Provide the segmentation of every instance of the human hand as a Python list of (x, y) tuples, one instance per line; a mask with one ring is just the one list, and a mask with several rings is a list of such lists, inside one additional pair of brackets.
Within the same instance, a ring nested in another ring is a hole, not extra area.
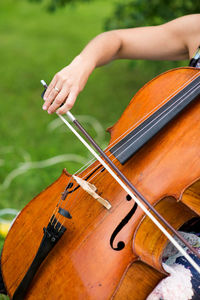
[(61, 114), (65, 113), (72, 108), (76, 100), (78, 95), (84, 87), (90, 74), (94, 68), (88, 60), (87, 62), (79, 55), (72, 61), (70, 65), (67, 66), (60, 71), (54, 76), (45, 93), (44, 98), (45, 102), (43, 106), (43, 109), (48, 111), (49, 115), (57, 110), (57, 113)]

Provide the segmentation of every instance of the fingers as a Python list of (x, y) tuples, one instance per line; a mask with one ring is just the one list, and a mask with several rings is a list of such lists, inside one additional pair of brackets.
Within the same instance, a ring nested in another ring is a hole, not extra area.
[(71, 91), (65, 103), (62, 107), (58, 109), (57, 113), (62, 114), (63, 114), (70, 110), (73, 106), (76, 100), (78, 93), (76, 90), (72, 90), (74, 91)]
[(79, 93), (84, 87), (88, 77), (88, 71), (83, 71), (82, 64), (78, 63), (72, 63), (64, 68), (56, 74), (51, 82), (44, 95), (44, 101), (43, 109), (48, 111), (49, 114), (54, 113), (58, 109), (60, 114), (66, 113), (70, 109), (71, 109), (76, 100)]
[(56, 84), (56, 83), (58, 80), (56, 76), (54, 76), (53, 80), (52, 80), (47, 89), (44, 95), (44, 99), (45, 101), (48, 97), (53, 88)]
[[(72, 108), (75, 102), (79, 92), (79, 90), (77, 86), (73, 81), (67, 80), (63, 77), (61, 76), (57, 73), (54, 77), (46, 91), (44, 95), (44, 98), (45, 102), (43, 105), (43, 109), (48, 111), (49, 114), (53, 113), (59, 108), (60, 108), (58, 113), (63, 114), (65, 113)], [(63, 104), (61, 108), (59, 107)]]
[[(50, 113), (50, 114), (56, 111), (62, 104), (63, 103), (64, 103), (69, 93), (69, 87), (66, 85), (64, 85), (61, 89), (59, 93), (57, 93), (57, 94), (54, 98), (54, 99), (51, 100), (50, 96), (49, 98), (50, 98), (51, 106), (49, 103), (47, 110), (48, 108), (48, 113)], [(53, 102), (51, 101), (53, 100), (55, 100)]]
[(62, 88), (62, 83), (61, 81), (57, 81), (57, 82), (53, 80), (52, 81), (52, 82), (48, 88), (47, 90), (48, 90), (47, 96), (46, 97), (46, 92), (44, 96), (45, 102), (43, 106), (44, 111), (45, 110), (48, 110), (49, 113), (53, 112), (55, 110), (50, 109), (50, 112), (49, 110), (49, 106), (50, 108), (51, 104), (58, 95), (60, 92)]

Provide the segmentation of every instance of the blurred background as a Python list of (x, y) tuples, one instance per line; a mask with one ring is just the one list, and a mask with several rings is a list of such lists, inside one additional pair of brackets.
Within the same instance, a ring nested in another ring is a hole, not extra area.
[[(200, 12), (200, 1), (180, 0), (167, 1), (163, 0), (128, 0), (124, 1), (106, 0), (92, 0), (88, 1), (68, 0), (0, 0), (0, 7), (0, 248), (1, 248), (11, 220), (31, 199), (59, 177), (64, 167), (72, 174), (76, 171), (90, 159), (88, 152), (60, 121), (56, 115), (49, 115), (42, 110), (42, 100), (40, 96), (42, 91), (40, 80), (44, 79), (48, 84), (55, 73), (68, 64), (94, 36), (106, 30), (139, 26), (157, 25), (171, 20), (182, 15)], [(84, 90), (80, 95), (72, 111), (79, 119), (100, 145), (103, 149), (109, 143), (109, 135), (104, 131), (116, 122), (137, 90), (148, 81), (160, 73), (172, 68), (188, 65), (188, 61), (181, 62), (129, 61), (124, 60), (113, 62), (93, 72)]]

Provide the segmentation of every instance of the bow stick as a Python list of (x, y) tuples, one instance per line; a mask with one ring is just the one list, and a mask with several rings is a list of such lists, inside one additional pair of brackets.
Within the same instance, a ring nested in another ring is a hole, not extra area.
[[(145, 203), (147, 206), (158, 218), (167, 228), (171, 230), (175, 236), (185, 244), (191, 251), (193, 253), (200, 259), (200, 256), (198, 252), (175, 230), (156, 210), (144, 197), (132, 184), (110, 159), (98, 145), (73, 115), (69, 110), (66, 114), (68, 117), (82, 133), (86, 138), (99, 153), (105, 160), (105, 162), (86, 141), (75, 129), (63, 116), (57, 113), (59, 117), (68, 127), (84, 145), (91, 153), (103, 166), (110, 174), (121, 186), (132, 198), (145, 213), (163, 233), (171, 242), (176, 248), (188, 261), (196, 270), (200, 275), (200, 268), (194, 260), (190, 256), (178, 243), (173, 237), (153, 215), (145, 206), (143, 203)], [(46, 89), (47, 85), (43, 79), (41, 82)], [(139, 197), (142, 201), (142, 202), (138, 199)], [(109, 164), (111, 167), (110, 169)], [(137, 196), (136, 198), (135, 193)]]

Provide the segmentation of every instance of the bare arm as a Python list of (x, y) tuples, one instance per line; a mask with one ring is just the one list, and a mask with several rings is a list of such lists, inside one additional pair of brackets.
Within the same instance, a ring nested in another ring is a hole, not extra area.
[(49, 113), (55, 112), (59, 108), (62, 103), (66, 103), (57, 112), (64, 113), (71, 109), (78, 95), (85, 85), (89, 76), (96, 67), (106, 64), (112, 60), (117, 59), (138, 59), (161, 60), (174, 60), (189, 59), (197, 48), (200, 42), (200, 14), (196, 15), (190, 15), (176, 19), (163, 25), (157, 26), (135, 28), (116, 30), (103, 33), (94, 38), (70, 64), (55, 75), (48, 88), (45, 94), (45, 103), (43, 108), (48, 110)]

